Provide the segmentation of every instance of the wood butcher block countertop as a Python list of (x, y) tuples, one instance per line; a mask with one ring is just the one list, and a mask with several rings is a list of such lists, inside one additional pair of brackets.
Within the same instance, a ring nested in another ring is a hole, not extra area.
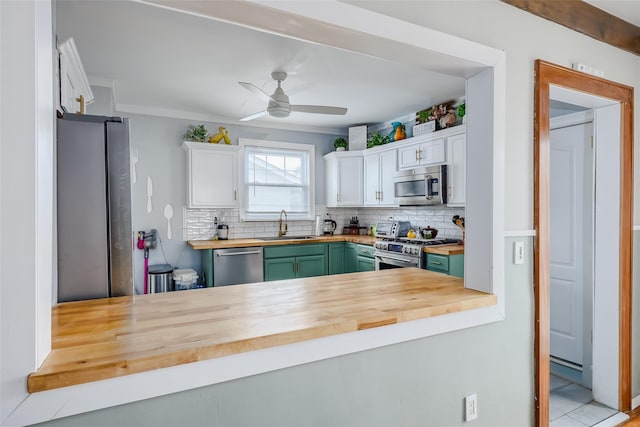
[(211, 288), (167, 293), (63, 303), (56, 305), (52, 311), (52, 350), (41, 367), (28, 377), (28, 389), (30, 393), (79, 384), (250, 351), (477, 308), (496, 304), (496, 296), (463, 288), (463, 279), (416, 268), (404, 268)]
[(430, 247), (428, 246), (423, 249), (425, 253), (431, 253), (443, 255), (455, 255), (464, 254), (464, 246), (459, 244), (453, 244), (449, 245), (433, 246)]
[(289, 239), (285, 236), (277, 240), (264, 240), (258, 237), (256, 238), (231, 239), (227, 240), (192, 240), (188, 241), (189, 246), (196, 250), (213, 249), (219, 249), (245, 247), (268, 246), (298, 244), (320, 243), (341, 242), (352, 242), (373, 245), (377, 239), (373, 236), (361, 235), (324, 235), (322, 236), (310, 236), (304, 239)]

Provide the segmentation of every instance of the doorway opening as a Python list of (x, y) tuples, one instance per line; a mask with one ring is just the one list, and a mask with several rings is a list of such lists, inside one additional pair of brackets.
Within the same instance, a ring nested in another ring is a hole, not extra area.
[[(549, 425), (551, 363), (580, 373), (575, 380), (592, 388), (594, 399), (620, 411), (629, 411), (631, 403), (630, 385), (631, 381), (631, 267), (632, 257), (633, 155), (633, 88), (611, 82), (538, 60), (536, 66), (535, 109), (534, 129), (535, 143), (534, 222), (537, 237), (534, 252), (535, 319), (536, 417), (538, 426)], [(550, 105), (552, 100), (580, 107), (592, 112), (594, 118), (575, 129), (562, 131), (556, 120), (552, 131)], [(566, 135), (574, 132), (580, 142), (566, 143)], [(590, 133), (594, 135), (594, 147), (591, 153)]]

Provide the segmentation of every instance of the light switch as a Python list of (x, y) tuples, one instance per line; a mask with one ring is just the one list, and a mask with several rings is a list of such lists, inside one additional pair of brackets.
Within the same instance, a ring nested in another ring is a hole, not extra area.
[(520, 241), (518, 242), (514, 242), (513, 251), (513, 263), (516, 264), (524, 264), (524, 242)]

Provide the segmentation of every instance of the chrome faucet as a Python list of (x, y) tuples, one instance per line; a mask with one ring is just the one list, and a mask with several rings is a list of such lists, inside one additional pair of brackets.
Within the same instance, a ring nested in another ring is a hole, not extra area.
[[(285, 210), (284, 209), (280, 211), (278, 238), (279, 237), (285, 236), (288, 230), (287, 218), (287, 214)], [(284, 213), (284, 231), (283, 228), (283, 221), (282, 217)]]

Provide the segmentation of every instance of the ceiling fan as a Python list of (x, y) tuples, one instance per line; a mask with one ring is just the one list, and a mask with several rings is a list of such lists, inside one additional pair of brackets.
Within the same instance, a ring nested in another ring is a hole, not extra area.
[(271, 77), (276, 81), (278, 85), (273, 94), (269, 95), (253, 84), (245, 82), (239, 82), (240, 85), (257, 96), (268, 102), (268, 105), (266, 110), (241, 118), (240, 121), (249, 121), (263, 116), (268, 114), (273, 117), (282, 118), (288, 117), (292, 111), (297, 112), (339, 115), (345, 115), (348, 108), (326, 106), (310, 105), (290, 105), (289, 98), (281, 87), (281, 83), (288, 77), (286, 72), (277, 71), (271, 73)]

